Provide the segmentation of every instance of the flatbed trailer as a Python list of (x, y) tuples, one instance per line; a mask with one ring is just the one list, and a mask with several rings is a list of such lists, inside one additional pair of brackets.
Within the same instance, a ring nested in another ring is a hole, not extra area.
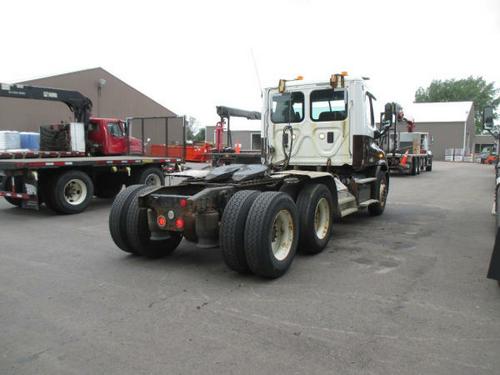
[[(64, 102), (74, 114), (75, 122), (40, 126), (40, 148), (44, 151), (9, 150), (0, 152), (0, 195), (13, 205), (24, 208), (38, 209), (42, 203), (57, 213), (66, 214), (79, 213), (86, 209), (94, 195), (100, 198), (111, 198), (118, 194), (124, 185), (141, 184), (161, 186), (165, 184), (165, 173), (178, 170), (184, 158), (164, 156), (152, 157), (144, 155), (146, 147), (144, 121), (153, 117), (129, 118), (127, 122), (116, 118), (91, 117), (92, 101), (80, 92), (62, 89), (11, 84), (0, 84), (0, 97)], [(141, 139), (131, 136), (131, 124), (132, 120), (139, 120)], [(168, 131), (169, 120), (177, 117), (154, 117), (165, 124), (165, 143), (169, 144)], [(182, 121), (183, 144), (185, 147), (185, 118), (177, 118)]]
[(432, 171), (432, 156), (427, 154), (418, 154), (402, 153), (396, 152), (398, 153), (390, 153), (386, 155), (388, 164), (391, 172), (398, 172), (404, 174), (417, 175), (424, 171)]
[(46, 152), (36, 153), (30, 153), (21, 158), (19, 153), (13, 153), (8, 158), (8, 153), (3, 152), (0, 161), (0, 195), (6, 198), (9, 203), (23, 208), (38, 209), (42, 203), (58, 213), (66, 214), (79, 213), (85, 209), (94, 195), (101, 198), (110, 198), (115, 196), (121, 189), (123, 185), (140, 184), (149, 184), (160, 185), (164, 184), (164, 174), (180, 169), (181, 158), (165, 158), (141, 156), (70, 156), (65, 152), (51, 152), (52, 157), (46, 157)]

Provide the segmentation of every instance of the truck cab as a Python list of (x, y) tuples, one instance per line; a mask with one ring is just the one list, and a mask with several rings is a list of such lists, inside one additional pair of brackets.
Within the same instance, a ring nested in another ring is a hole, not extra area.
[(100, 155), (104, 156), (113, 155), (142, 154), (143, 149), (140, 139), (133, 137), (127, 138), (126, 125), (124, 121), (116, 118), (107, 118), (91, 117), (89, 122), (88, 133), (88, 139), (91, 152), (94, 155)]
[(317, 167), (334, 167), (351, 166), (355, 169), (377, 164), (382, 151), (374, 142), (377, 132), (373, 107), (374, 96), (369, 92), (365, 79), (348, 77), (344, 75), (336, 75), (328, 82), (294, 85), (284, 88), (272, 88), (265, 90), (263, 117), (264, 124), (263, 135), (266, 140), (271, 163), (275, 163), (288, 159), (288, 166)]

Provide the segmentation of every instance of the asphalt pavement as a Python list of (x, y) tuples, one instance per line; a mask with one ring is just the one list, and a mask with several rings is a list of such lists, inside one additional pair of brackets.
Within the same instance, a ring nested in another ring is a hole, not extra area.
[(157, 261), (124, 254), (111, 242), (107, 221), (111, 202), (95, 200), (86, 212), (72, 216), (58, 216), (45, 209), (35, 212), (12, 207), (2, 199), (0, 203), (0, 374), (394, 374), (500, 374), (500, 287), (485, 278), (494, 238), (494, 219), (491, 215), (494, 174), (492, 166), (435, 162), (433, 171), (416, 176), (395, 176), (391, 178), (388, 203), (384, 216), (373, 218), (362, 212), (335, 225), (332, 241), (324, 252), (315, 256), (298, 255), (285, 277), (272, 281), (237, 274), (225, 268), (219, 249), (206, 250), (184, 241), (172, 256)]

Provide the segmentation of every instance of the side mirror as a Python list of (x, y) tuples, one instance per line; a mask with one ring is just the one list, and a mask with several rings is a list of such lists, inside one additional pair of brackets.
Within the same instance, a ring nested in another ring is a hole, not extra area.
[(491, 130), (493, 127), (494, 126), (493, 121), (494, 116), (493, 111), (493, 107), (489, 106), (488, 106), (484, 108), (483, 115), (483, 128), (486, 130)]
[(392, 122), (393, 108), (393, 107), (392, 103), (386, 103), (384, 109), (384, 120), (387, 121)]

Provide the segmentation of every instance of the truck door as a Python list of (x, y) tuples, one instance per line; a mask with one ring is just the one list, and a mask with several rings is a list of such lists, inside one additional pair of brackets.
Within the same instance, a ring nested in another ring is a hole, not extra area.
[(90, 143), (89, 147), (93, 155), (98, 155), (103, 154), (104, 146), (106, 139), (106, 134), (103, 133), (99, 123), (99, 121), (94, 120), (90, 120), (88, 128), (88, 140)]
[(347, 92), (343, 89), (336, 89), (328, 88), (326, 89), (318, 89), (311, 91), (309, 96), (310, 102), (310, 111), (309, 116), (311, 137), (310, 141), (313, 146), (314, 152), (320, 159), (316, 161), (324, 165), (330, 160), (333, 165), (349, 163), (350, 157), (350, 151), (348, 115)]
[[(324, 89), (319, 88), (311, 90), (298, 91), (272, 95), (270, 119), (273, 124), (273, 131), (274, 145), (277, 152), (276, 159), (284, 158), (282, 147), (283, 143), (288, 154), (291, 147), (291, 165), (326, 165), (329, 161), (333, 164), (345, 164), (349, 158), (349, 142), (348, 138), (349, 128), (346, 122), (347, 116), (347, 103), (345, 99), (345, 90), (334, 90), (330, 88)], [(283, 130), (288, 126), (293, 127), (293, 142), (287, 136)], [(284, 136), (285, 142), (281, 141)]]
[(122, 155), (127, 153), (127, 145), (126, 136), (123, 125), (120, 121), (114, 121), (106, 123), (106, 129), (108, 134), (107, 153), (109, 155)]

